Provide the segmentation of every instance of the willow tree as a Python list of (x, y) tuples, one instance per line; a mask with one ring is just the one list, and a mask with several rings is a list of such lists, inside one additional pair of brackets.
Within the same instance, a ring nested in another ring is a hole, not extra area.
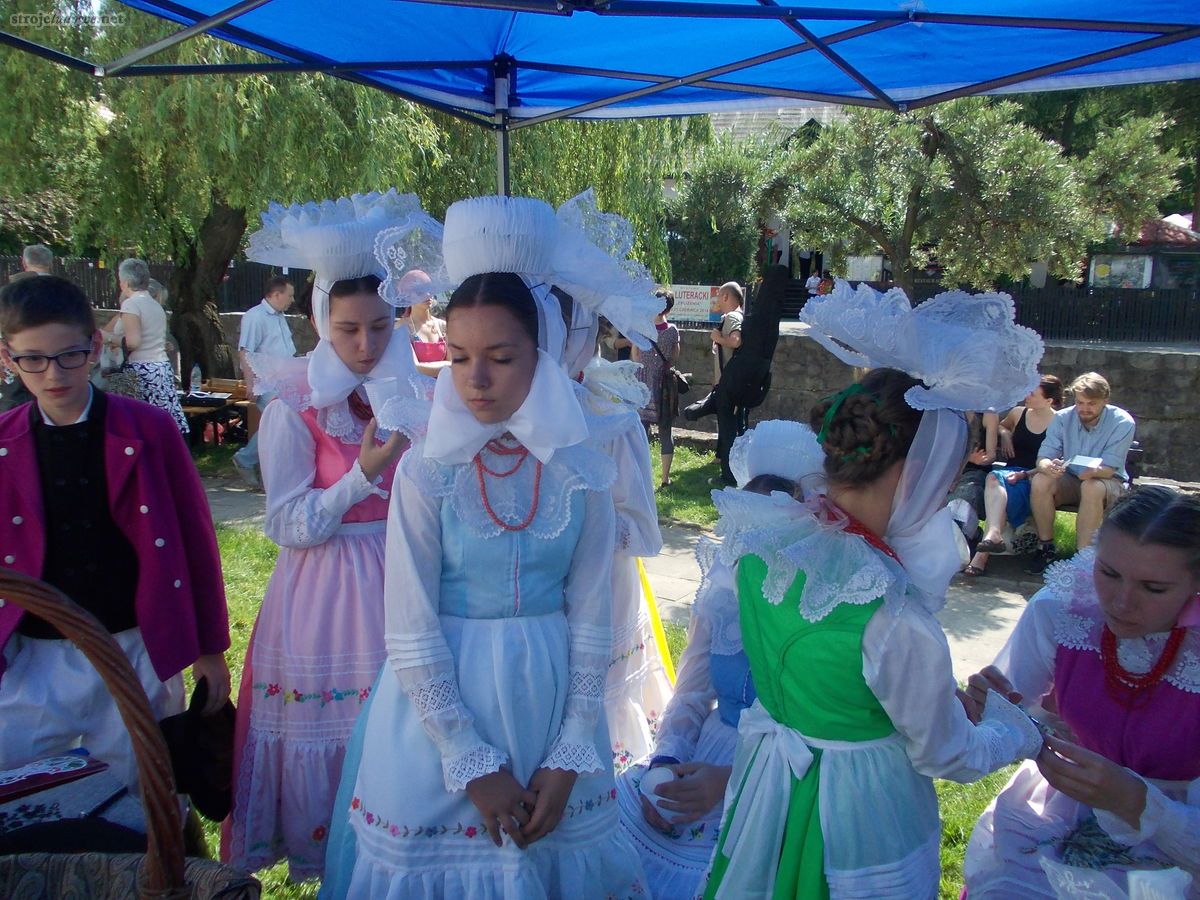
[(1173, 188), (1177, 155), (1160, 150), (1156, 141), (1165, 124), (1162, 120), (1132, 119), (1099, 135), (1091, 153), (1083, 157), (1066, 156), (1058, 145), (1017, 119), (1017, 104), (973, 98), (901, 115), (873, 110), (853, 110), (845, 121), (829, 124), (809, 146), (794, 145), (782, 158), (777, 178), (787, 187), (785, 216), (796, 236), (811, 246), (839, 246), (848, 253), (883, 253), (890, 259), (897, 284), (911, 292), (915, 274), (935, 256), (950, 282), (985, 287), (1001, 276), (1020, 280), (1036, 260), (1045, 260), (1056, 277), (1075, 278), (1088, 244), (1103, 237), (1111, 223), (1135, 230)]

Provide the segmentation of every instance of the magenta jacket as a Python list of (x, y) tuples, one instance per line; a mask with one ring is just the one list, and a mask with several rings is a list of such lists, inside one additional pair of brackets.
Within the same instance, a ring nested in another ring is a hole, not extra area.
[[(140, 564), (135, 599), (136, 618), (156, 673), (164, 682), (202, 656), (224, 652), (230, 645), (222, 570), (209, 506), (195, 466), (172, 417), (163, 410), (137, 400), (106, 393), (105, 454), (109, 506), (114, 521), (134, 547)], [(30, 425), (31, 404), (26, 403), (0, 415), (0, 565), (34, 577), (41, 577), (45, 550), (41, 492), (34, 440)], [(9, 641), (25, 611), (8, 603), (0, 609), (0, 649)], [(0, 654), (0, 677), (6, 663)]]

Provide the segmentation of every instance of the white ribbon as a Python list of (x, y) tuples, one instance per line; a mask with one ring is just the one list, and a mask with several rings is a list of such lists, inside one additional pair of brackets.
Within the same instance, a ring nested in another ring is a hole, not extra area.
[(739, 749), (726, 797), (726, 808), (737, 798), (732, 815), (726, 826), (722, 851), (730, 860), (715, 897), (736, 900), (771, 897), (774, 888), (791, 793), (790, 778), (802, 779), (813, 762), (812, 750), (798, 731), (777, 722), (756, 699), (752, 706), (742, 712), (739, 722)]
[(480, 422), (462, 400), (454, 386), (450, 367), (444, 368), (439, 374), (434, 392), (433, 406), (428, 425), (428, 434), (423, 455), (446, 465), (466, 464), (492, 439), (509, 432), (542, 463), (548, 462), (556, 450), (579, 443), (588, 437), (588, 427), (571, 381), (561, 366), (544, 351), (538, 350), (538, 359), (529, 392), (519, 409), (508, 420), (491, 424)]

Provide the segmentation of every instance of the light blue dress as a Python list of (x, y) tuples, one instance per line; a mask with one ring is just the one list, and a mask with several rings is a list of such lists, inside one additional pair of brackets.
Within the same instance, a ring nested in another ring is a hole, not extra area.
[[(413, 897), (504, 898), (644, 896), (640, 864), (618, 827), (616, 792), (602, 703), (611, 643), (611, 564), (614, 536), (611, 459), (584, 444), (561, 449), (540, 468), (533, 456), (482, 450), (477, 464), (445, 466), (424, 458), (420, 442), (404, 456), (391, 495), (385, 587), (388, 659), (358, 730), (362, 753), (356, 769), (349, 758), (339, 797), (347, 806), (349, 832), (338, 826), (330, 850), (325, 895), (392, 900)], [(540, 767), (579, 772), (560, 824), (547, 836), (523, 851), (507, 840), (497, 849), (464, 789), (468, 781), (505, 766), (525, 786)]]

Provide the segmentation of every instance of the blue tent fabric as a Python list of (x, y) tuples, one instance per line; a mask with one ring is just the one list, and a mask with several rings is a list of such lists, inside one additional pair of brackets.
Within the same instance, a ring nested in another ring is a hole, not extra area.
[[(496, 114), (496, 75), (508, 73), (507, 114), (513, 126), (544, 117), (602, 118), (677, 115), (761, 106), (811, 105), (815, 100), (908, 109), (962, 94), (1061, 89), (1200, 77), (1200, 4), (1194, 0), (1005, 0), (829, 1), (817, 7), (784, 7), (767, 0), (480, 0), (482, 6), (466, 5), (465, 0), (269, 0), (209, 32), (283, 62), (312, 69), (350, 63), (336, 73), (460, 114), (488, 120)], [(232, 0), (190, 0), (186, 3), (125, 0), (127, 5), (188, 25), (226, 10)]]

